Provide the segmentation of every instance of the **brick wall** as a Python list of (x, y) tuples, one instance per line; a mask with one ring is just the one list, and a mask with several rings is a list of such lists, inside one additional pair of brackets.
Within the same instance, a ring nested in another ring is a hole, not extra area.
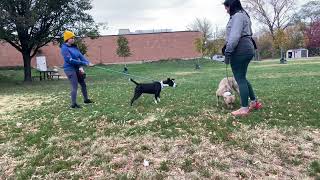
[(1, 43), (0, 41), (0, 67), (11, 66), (23, 66), (23, 62), (21, 53), (19, 52), (9, 44), (7, 43)]
[[(145, 34), (139, 34), (125, 35), (129, 42), (129, 46), (133, 55), (125, 59), (127, 63), (146, 61), (155, 61), (163, 59), (172, 59), (176, 58), (185, 59), (193, 58), (201, 56), (198, 52), (195, 51), (194, 43), (195, 39), (201, 36), (201, 32), (193, 32), (184, 31), (180, 32), (155, 33)], [(90, 61), (95, 64), (100, 63), (110, 64), (113, 63), (124, 63), (123, 58), (119, 58), (116, 54), (118, 36), (103, 36), (96, 39), (85, 38), (85, 40), (88, 47), (88, 52), (87, 56)], [(23, 66), (22, 55), (13, 47), (6, 43), (2, 43), (0, 46), (0, 66)], [(58, 45), (49, 44), (48, 46), (41, 48), (42, 54), (46, 56), (48, 67), (59, 66), (63, 64), (63, 62)], [(35, 59), (32, 60), (32, 65), (35, 66)]]

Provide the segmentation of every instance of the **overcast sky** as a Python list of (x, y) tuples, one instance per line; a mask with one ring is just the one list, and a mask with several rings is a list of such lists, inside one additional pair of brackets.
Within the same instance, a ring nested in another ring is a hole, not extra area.
[[(192, 22), (197, 17), (202, 18), (206, 18), (211, 22), (214, 27), (225, 28), (229, 16), (226, 12), (222, 4), (223, 0), (92, 0), (93, 9), (88, 13), (92, 14), (96, 22), (104, 22), (108, 24), (108, 29), (101, 32), (104, 35), (117, 34), (119, 29), (130, 29), (130, 31), (140, 30), (161, 29), (171, 29), (174, 31), (186, 30), (186, 26)], [(299, 0), (299, 4), (303, 4), (310, 0)], [(259, 26), (254, 26), (255, 31), (259, 29)]]

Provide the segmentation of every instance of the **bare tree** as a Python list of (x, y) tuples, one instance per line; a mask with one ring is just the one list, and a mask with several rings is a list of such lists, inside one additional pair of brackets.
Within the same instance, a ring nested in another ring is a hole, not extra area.
[(225, 39), (226, 33), (225, 29), (219, 29), (217, 25), (215, 28), (215, 31), (213, 33), (213, 38), (207, 42), (206, 51), (206, 55), (212, 58), (212, 56), (216, 54), (220, 54), (222, 53), (221, 50), (223, 47), (225, 43)]
[(199, 31), (203, 33), (203, 37), (204, 41), (206, 41), (211, 38), (213, 37), (212, 29), (212, 25), (210, 21), (209, 20), (205, 18), (201, 19), (200, 18), (196, 18), (191, 24), (187, 26), (187, 30), (195, 31)]
[(270, 33), (273, 39), (274, 41), (275, 39), (277, 30), (283, 30), (287, 28), (293, 18), (295, 6), (297, 0), (244, 0), (244, 2), (245, 6), (248, 11), (255, 19), (266, 27)]
[(320, 17), (320, 1), (311, 1), (304, 4), (296, 15), (297, 18), (301, 21), (312, 24), (313, 23), (319, 21)]

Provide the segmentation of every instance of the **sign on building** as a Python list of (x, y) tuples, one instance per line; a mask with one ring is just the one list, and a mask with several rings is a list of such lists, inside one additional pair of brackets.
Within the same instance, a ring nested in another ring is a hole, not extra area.
[(47, 71), (46, 57), (44, 56), (38, 56), (37, 58), (36, 56), (37, 69), (40, 71)]

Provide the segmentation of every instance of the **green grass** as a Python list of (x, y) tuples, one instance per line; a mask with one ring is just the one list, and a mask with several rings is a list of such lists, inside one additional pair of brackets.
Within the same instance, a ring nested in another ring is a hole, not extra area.
[[(151, 95), (144, 95), (130, 107), (129, 102), (133, 94), (134, 84), (128, 81), (127, 76), (96, 68), (90, 68), (86, 70), (88, 76), (86, 80), (90, 97), (96, 102), (90, 105), (83, 105), (80, 88), (78, 92), (78, 101), (83, 109), (70, 109), (69, 84), (68, 80), (42, 81), (37, 81), (30, 83), (23, 83), (23, 70), (19, 69), (9, 70), (0, 69), (0, 99), (9, 98), (9, 104), (3, 105), (13, 107), (1, 113), (0, 124), (0, 144), (9, 144), (12, 148), (0, 153), (0, 155), (9, 154), (22, 162), (14, 170), (14, 177), (24, 179), (35, 175), (42, 178), (51, 173), (57, 174), (56, 178), (68, 178), (61, 173), (75, 171), (74, 166), (81, 164), (81, 158), (73, 157), (74, 153), (81, 151), (84, 156), (91, 152), (92, 143), (102, 137), (110, 138), (115, 137), (129, 138), (151, 136), (163, 139), (182, 138), (190, 139), (192, 144), (196, 147), (202, 143), (202, 137), (208, 138), (212, 144), (226, 143), (246, 147), (247, 142), (235, 142), (231, 135), (239, 129), (240, 125), (234, 125), (235, 119), (227, 114), (232, 111), (221, 107), (216, 107), (215, 91), (219, 82), (225, 75), (225, 65), (205, 60), (201, 60), (201, 70), (194, 70), (194, 61), (164, 61), (152, 63), (129, 65), (129, 73), (156, 80), (162, 80), (168, 77), (175, 78), (178, 85), (175, 89), (166, 87), (161, 94), (161, 102), (156, 105)], [(310, 60), (289, 61), (287, 65), (280, 65), (278, 61), (252, 62), (248, 71), (248, 78), (253, 86), (257, 95), (263, 102), (265, 106), (261, 111), (253, 112), (248, 118), (237, 118), (236, 121), (253, 128), (259, 125), (265, 125), (269, 128), (293, 128), (297, 130), (305, 128), (320, 129), (319, 113), (320, 109), (319, 93), (320, 89), (320, 59)], [(112, 163), (112, 158), (102, 153), (94, 156), (90, 161), (90, 166), (108, 169), (118, 169), (126, 166), (124, 162)], [(191, 172), (196, 169), (193, 165), (192, 159), (186, 158), (180, 163), (163, 160), (158, 169), (162, 172), (168, 172), (172, 166), (176, 165), (186, 172)], [(228, 171), (229, 166), (212, 160), (211, 166), (222, 171)], [(136, 151), (148, 154), (153, 151), (152, 147), (142, 144)], [(113, 149), (112, 154), (126, 154), (131, 150), (120, 148)], [(121, 71), (122, 65), (101, 66), (100, 67)], [(206, 168), (202, 168), (200, 174), (204, 177), (209, 177), (211, 173)], [(170, 153), (170, 148), (165, 144), (161, 144), (161, 152)], [(311, 173), (318, 173), (315, 162), (310, 168)], [(118, 174), (117, 179), (131, 179), (125, 174)], [(292, 163), (297, 166), (303, 163), (300, 159), (294, 159)], [(148, 80), (133, 78), (139, 82), (148, 82)], [(80, 172), (73, 176), (87, 177)], [(16, 105), (22, 101), (27, 101), (21, 105)], [(16, 125), (21, 122), (21, 126)]]
[(310, 175), (315, 176), (318, 178), (320, 178), (320, 163), (317, 161), (313, 161), (310, 166), (309, 171)]
[(160, 167), (159, 170), (162, 171), (168, 172), (169, 170), (169, 162), (167, 161), (163, 161), (160, 163)]

